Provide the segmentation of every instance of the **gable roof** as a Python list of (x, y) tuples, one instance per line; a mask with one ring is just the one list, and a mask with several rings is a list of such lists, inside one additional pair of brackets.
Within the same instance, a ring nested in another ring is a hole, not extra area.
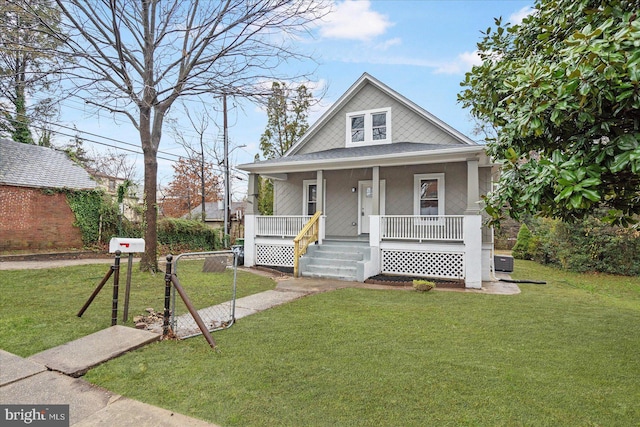
[(401, 103), (430, 123), (461, 142), (462, 144), (473, 145), (477, 145), (477, 143), (413, 102), (365, 72), (312, 126), (311, 125), (305, 134), (283, 155), (286, 156), (297, 153), (300, 149), (309, 139), (341, 110), (365, 85), (370, 84), (390, 97)]
[(86, 170), (72, 161), (65, 152), (46, 147), (22, 143), (0, 138), (0, 184), (15, 186), (45, 188), (94, 189), (97, 185)]
[[(214, 202), (205, 202), (205, 221), (224, 221), (224, 207), (220, 205), (223, 203), (218, 201)], [(243, 201), (232, 201), (230, 206), (231, 216), (233, 216), (239, 210), (244, 212), (246, 203)], [(187, 219), (194, 218), (199, 218), (202, 212), (201, 205), (194, 208), (188, 213), (181, 217)]]

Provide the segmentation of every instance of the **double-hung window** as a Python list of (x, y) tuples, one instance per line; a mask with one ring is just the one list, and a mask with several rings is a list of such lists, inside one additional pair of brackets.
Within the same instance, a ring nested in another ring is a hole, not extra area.
[(436, 174), (422, 174), (414, 175), (414, 215), (427, 216), (445, 215), (444, 202), (444, 174), (438, 173)]
[(364, 144), (382, 144), (391, 142), (391, 108), (347, 113), (347, 123), (346, 146), (356, 146)]
[[(318, 208), (318, 189), (316, 180), (304, 180), (303, 185), (303, 215), (312, 216), (317, 212)], [(326, 207), (326, 191), (323, 199), (323, 203)], [(326, 186), (326, 180), (325, 183)]]

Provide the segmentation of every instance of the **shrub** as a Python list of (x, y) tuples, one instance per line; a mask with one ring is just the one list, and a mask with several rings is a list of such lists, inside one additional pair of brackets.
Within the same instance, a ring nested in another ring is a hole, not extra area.
[(413, 280), (413, 288), (417, 291), (422, 292), (426, 292), (431, 290), (436, 287), (436, 286), (435, 282), (430, 281), (426, 280)]
[(522, 224), (518, 232), (517, 239), (516, 243), (512, 250), (512, 255), (515, 257), (513, 258), (530, 260), (533, 259), (533, 251), (534, 247), (533, 236), (529, 228), (526, 224)]
[(172, 252), (195, 251), (212, 251), (221, 247), (220, 240), (219, 231), (211, 228), (199, 221), (170, 218), (166, 218), (158, 221), (158, 244), (167, 246), (167, 249)]
[[(532, 237), (528, 239), (526, 250), (514, 247), (513, 257), (527, 256), (534, 260), (543, 264), (551, 264), (569, 270), (579, 272), (599, 272), (626, 275), (640, 275), (640, 229), (627, 228), (612, 226), (603, 222), (597, 217), (590, 217), (578, 222), (570, 223), (548, 219), (530, 219), (528, 228)], [(527, 237), (523, 235), (523, 245)]]

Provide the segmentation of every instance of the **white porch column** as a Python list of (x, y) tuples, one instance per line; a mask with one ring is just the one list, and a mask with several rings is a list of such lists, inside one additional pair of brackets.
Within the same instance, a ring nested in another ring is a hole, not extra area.
[[(374, 166), (372, 169), (372, 189), (373, 193), (372, 206), (372, 215), (380, 215), (380, 187), (379, 166)], [(374, 218), (371, 218), (371, 222), (373, 222)]]
[(245, 213), (245, 215), (254, 215), (259, 214), (258, 205), (258, 175), (250, 173), (248, 176), (248, 182), (247, 203)]
[(324, 186), (323, 171), (318, 169), (316, 180), (316, 188), (317, 192), (316, 197), (317, 197), (316, 204), (317, 210), (324, 213), (324, 193), (325, 191)]
[(370, 254), (371, 258), (369, 263), (365, 263), (365, 279), (380, 273), (382, 268), (381, 261), (381, 217), (380, 215), (370, 215), (370, 231), (369, 236)]
[(465, 276), (465, 287), (479, 289), (482, 287), (482, 217), (479, 215), (465, 215), (463, 221), (464, 246)]
[(256, 223), (256, 215), (252, 214), (248, 214), (244, 216), (245, 226), (245, 231), (244, 254), (244, 265), (250, 267), (255, 266), (256, 262), (256, 247), (255, 243)]
[(467, 159), (467, 207), (464, 215), (480, 214), (480, 206), (478, 202), (480, 201), (479, 188), (479, 170), (478, 166), (479, 162), (478, 159)]

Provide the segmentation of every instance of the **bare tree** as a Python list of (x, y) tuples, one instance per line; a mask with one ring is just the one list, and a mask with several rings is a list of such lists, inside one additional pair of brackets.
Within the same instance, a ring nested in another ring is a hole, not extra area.
[[(211, 160), (216, 158), (215, 153), (215, 140), (211, 139), (207, 145), (207, 132), (211, 118), (207, 110), (203, 109), (197, 113), (192, 113), (186, 105), (183, 105), (184, 113), (190, 124), (190, 129), (196, 133), (194, 138), (188, 137), (184, 132), (179, 129), (175, 120), (171, 120), (171, 130), (177, 142), (185, 149), (186, 155), (192, 165), (199, 166), (193, 171), (197, 177), (199, 182), (199, 190), (201, 209), (201, 220), (204, 222), (206, 218), (206, 208), (205, 204), (208, 190), (206, 183), (213, 173), (213, 168), (207, 168), (206, 164), (213, 164)], [(216, 181), (220, 180), (220, 176), (215, 176)], [(210, 155), (213, 151), (214, 155)]]
[(56, 0), (63, 18), (61, 37), (77, 65), (68, 70), (76, 94), (83, 97), (87, 104), (128, 118), (138, 131), (145, 164), (144, 180), (145, 194), (146, 250), (141, 263), (141, 269), (157, 269), (156, 193), (157, 179), (157, 155), (165, 119), (175, 100), (205, 96), (209, 99), (227, 94), (233, 96), (259, 96), (257, 81), (286, 79), (282, 76), (276, 76), (279, 66), (294, 59), (310, 59), (292, 49), (291, 42), (312, 23), (329, 12), (329, 3), (325, 0), (304, 1), (296, 0), (234, 0), (212, 1), (186, 0), (97, 0), (90, 2), (83, 0)]
[(97, 171), (110, 176), (120, 178), (133, 182), (137, 182), (137, 174), (135, 161), (131, 159), (129, 154), (112, 149), (108, 149), (105, 153), (94, 153), (91, 157), (91, 162), (90, 166)]

